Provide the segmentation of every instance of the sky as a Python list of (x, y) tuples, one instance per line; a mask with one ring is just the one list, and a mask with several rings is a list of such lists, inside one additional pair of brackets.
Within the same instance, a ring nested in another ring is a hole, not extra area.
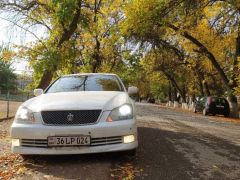
[[(7, 46), (8, 45), (12, 46), (13, 45), (25, 45), (30, 42), (35, 41), (36, 41), (36, 38), (34, 36), (18, 27), (13, 25), (12, 23), (2, 19), (0, 15), (0, 44), (3, 45)], [(25, 71), (32, 71), (32, 70), (28, 65), (28, 64), (27, 60), (21, 59), (16, 59), (13, 64), (12, 67), (13, 68), (15, 73), (22, 73)], [(41, 28), (32, 28), (31, 31), (35, 33), (38, 37), (42, 37), (43, 35), (43, 31), (45, 31)]]

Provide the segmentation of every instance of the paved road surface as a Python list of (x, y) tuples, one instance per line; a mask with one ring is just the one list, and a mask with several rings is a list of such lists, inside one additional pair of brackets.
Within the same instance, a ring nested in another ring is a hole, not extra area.
[(0, 174), (13, 174), (18, 179), (121, 179), (126, 178), (133, 179), (185, 179), (239, 179), (240, 175), (240, 123), (221, 117), (204, 117), (199, 114), (194, 114), (189, 112), (179, 111), (148, 104), (137, 104), (139, 136), (139, 146), (136, 157), (132, 157), (122, 153), (115, 153), (88, 155), (60, 156), (35, 156), (27, 160), (23, 160), (20, 156), (9, 155), (10, 140), (8, 130), (12, 121), (6, 121), (0, 122)]

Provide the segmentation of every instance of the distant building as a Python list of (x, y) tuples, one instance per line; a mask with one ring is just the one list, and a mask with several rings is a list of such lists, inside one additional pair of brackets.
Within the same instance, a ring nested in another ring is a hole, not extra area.
[(17, 81), (16, 79), (17, 83), (17, 89), (25, 90), (29, 84), (30, 85), (33, 81), (33, 77), (31, 75), (23, 74), (17, 74)]

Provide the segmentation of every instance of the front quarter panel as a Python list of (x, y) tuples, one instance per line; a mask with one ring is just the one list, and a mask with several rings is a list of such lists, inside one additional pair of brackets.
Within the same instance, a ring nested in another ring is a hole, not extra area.
[(115, 108), (119, 107), (125, 104), (132, 104), (133, 106), (132, 101), (126, 92), (123, 92), (116, 95), (116, 96), (111, 99), (104, 105), (103, 110), (110, 110), (110, 111)]

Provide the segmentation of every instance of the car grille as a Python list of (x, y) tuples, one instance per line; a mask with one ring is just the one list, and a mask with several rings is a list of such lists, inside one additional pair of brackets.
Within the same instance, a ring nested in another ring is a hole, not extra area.
[[(89, 146), (101, 146), (114, 144), (118, 144), (122, 143), (122, 137), (120, 136), (116, 136), (112, 137), (107, 137), (95, 138), (91, 138), (91, 145)], [(21, 139), (21, 146), (28, 147), (47, 148), (48, 148), (48, 143), (46, 139)]]
[(77, 125), (92, 124), (96, 123), (100, 115), (101, 111), (102, 110), (74, 110), (70, 111), (43, 111), (41, 112), (43, 121), (45, 124), (52, 125)]

